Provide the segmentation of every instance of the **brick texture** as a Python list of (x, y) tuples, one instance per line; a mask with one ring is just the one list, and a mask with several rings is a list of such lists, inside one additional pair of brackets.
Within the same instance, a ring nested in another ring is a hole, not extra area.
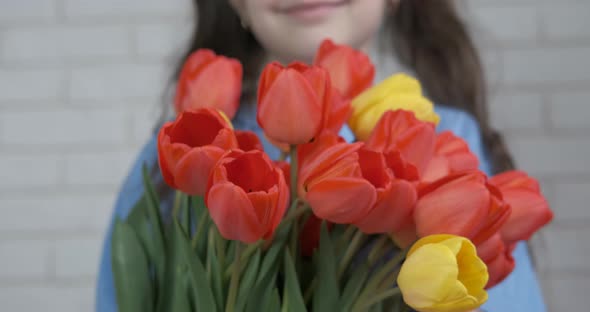
[[(2, 0), (0, 7), (0, 253), (0, 300), (5, 311), (92, 311), (95, 279), (103, 236), (110, 218), (115, 194), (139, 149), (151, 134), (172, 69), (190, 34), (191, 0)], [(587, 311), (584, 298), (590, 277), (590, 246), (582, 238), (590, 237), (590, 212), (588, 208), (590, 189), (590, 70), (590, 3), (578, 0), (461, 0), (461, 8), (480, 49), (488, 76), (491, 123), (504, 133), (518, 164), (539, 179), (555, 212), (555, 222), (533, 239), (533, 248), (550, 311)]]

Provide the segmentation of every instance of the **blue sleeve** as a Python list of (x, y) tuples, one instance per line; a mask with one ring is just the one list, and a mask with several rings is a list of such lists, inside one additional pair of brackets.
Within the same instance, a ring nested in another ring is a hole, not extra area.
[(142, 175), (142, 167), (144, 163), (151, 167), (157, 160), (157, 154), (156, 139), (154, 135), (145, 146), (136, 160), (118, 195), (115, 205), (115, 207), (103, 246), (96, 291), (96, 312), (116, 312), (117, 310), (115, 291), (111, 266), (111, 235), (115, 218), (120, 218), (124, 219), (129, 215), (130, 211), (140, 198), (143, 192)]
[[(515, 269), (506, 280), (489, 290), (489, 301), (482, 307), (485, 311), (492, 312), (500, 311), (505, 312), (545, 312), (546, 310), (536, 274), (531, 262), (528, 249), (525, 242), (520, 242), (513, 253), (516, 263)], [(490, 163), (481, 140), (481, 135), (479, 127), (475, 119), (468, 114), (460, 111), (456, 111), (450, 116), (440, 116), (443, 118), (447, 118), (441, 130), (450, 130), (467, 141), (472, 151), (477, 155), (480, 160), (480, 169), (487, 174), (491, 174), (491, 168)]]

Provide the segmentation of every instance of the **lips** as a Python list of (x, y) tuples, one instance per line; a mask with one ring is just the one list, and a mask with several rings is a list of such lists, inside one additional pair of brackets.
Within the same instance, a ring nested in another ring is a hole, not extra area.
[(305, 11), (310, 11), (325, 8), (331, 8), (340, 6), (346, 4), (349, 0), (337, 0), (335, 1), (305, 1), (279, 9), (281, 11), (284, 13), (293, 13)]
[(333, 11), (344, 5), (348, 4), (351, 0), (337, 0), (329, 1), (331, 0), (317, 1), (307, 1), (298, 1), (299, 3), (292, 4), (278, 9), (278, 13), (284, 14), (301, 22), (310, 23), (320, 22), (330, 15)]

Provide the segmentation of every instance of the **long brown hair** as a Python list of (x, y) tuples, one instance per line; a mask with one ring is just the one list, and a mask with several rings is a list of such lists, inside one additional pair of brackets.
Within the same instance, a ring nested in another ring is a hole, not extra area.
[[(491, 127), (488, 116), (486, 86), (482, 67), (478, 53), (464, 23), (451, 0), (400, 0), (399, 5), (389, 15), (385, 24), (385, 34), (392, 37), (393, 47), (402, 63), (414, 70), (429, 96), (434, 102), (461, 109), (471, 114), (477, 121), (481, 129), (482, 139), (487, 150), (494, 172), (499, 172), (512, 169), (514, 165), (500, 134)], [(204, 48), (212, 49), (217, 53), (238, 59), (244, 65), (244, 89), (243, 96), (251, 96), (255, 87), (257, 76), (265, 56), (264, 50), (250, 31), (242, 27), (240, 19), (227, 0), (194, 0), (194, 12), (197, 23), (192, 38), (175, 71), (174, 78), (178, 77), (182, 65), (187, 57), (197, 49)]]

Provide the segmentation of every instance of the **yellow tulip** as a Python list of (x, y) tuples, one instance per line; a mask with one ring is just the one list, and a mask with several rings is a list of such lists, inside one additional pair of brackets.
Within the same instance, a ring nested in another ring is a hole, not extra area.
[(417, 241), (410, 250), (398, 276), (398, 285), (402, 293), (404, 301), (411, 307), (420, 312), (464, 312), (474, 310), (487, 301), (488, 296), (484, 288), (488, 280), (488, 274), (486, 265), (477, 255), (476, 247), (467, 238), (451, 235), (430, 235)]
[(440, 118), (434, 111), (434, 106), (432, 102), (423, 96), (420, 84), (417, 80), (405, 74), (396, 74), (358, 95), (352, 102), (353, 112), (349, 121), (349, 125), (359, 140), (366, 140), (381, 117), (386, 111), (402, 109), (414, 112), (417, 118), (421, 120), (438, 124)]

